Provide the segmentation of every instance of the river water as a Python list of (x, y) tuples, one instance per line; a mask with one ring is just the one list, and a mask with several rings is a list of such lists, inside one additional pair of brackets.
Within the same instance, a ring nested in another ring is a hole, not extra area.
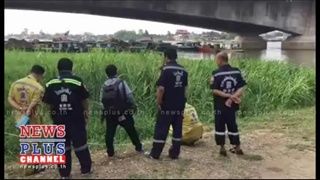
[[(250, 58), (257, 59), (265, 61), (283, 61), (294, 64), (312, 68), (315, 68), (315, 61), (316, 59), (315, 54), (315, 50), (282, 50), (281, 47), (281, 42), (268, 42), (267, 45), (267, 49), (263, 50), (253, 50), (241, 52), (233, 52), (229, 53), (229, 57), (232, 58)], [(201, 53), (187, 52), (178, 52), (178, 56), (181, 57), (189, 58), (197, 60), (204, 59), (214, 59), (214, 55), (210, 54)]]

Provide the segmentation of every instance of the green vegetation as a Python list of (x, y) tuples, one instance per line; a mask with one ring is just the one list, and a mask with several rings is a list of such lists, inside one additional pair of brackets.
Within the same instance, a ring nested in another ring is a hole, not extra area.
[[(56, 76), (56, 64), (58, 59), (62, 57), (68, 57), (74, 60), (74, 70), (76, 74), (82, 77), (91, 95), (91, 108), (92, 112), (88, 129), (89, 141), (93, 147), (97, 147), (104, 148), (104, 134), (105, 130), (104, 125), (101, 125), (99, 112), (100, 108), (98, 100), (100, 88), (106, 77), (104, 70), (105, 66), (110, 63), (114, 63), (118, 68), (121, 77), (127, 81), (129, 85), (133, 90), (139, 111), (135, 118), (137, 129), (142, 139), (150, 138), (153, 134), (156, 109), (155, 100), (155, 83), (160, 73), (159, 68), (162, 63), (162, 58), (161, 54), (155, 53), (106, 53), (100, 52), (75, 54), (11, 51), (5, 51), (5, 97), (6, 99), (11, 83), (25, 76), (33, 64), (39, 64), (45, 66), (46, 72), (45, 83), (50, 78)], [(294, 109), (309, 106), (313, 106), (315, 101), (315, 71), (312, 69), (305, 68), (283, 63), (275, 62), (267, 62), (250, 59), (231, 60), (232, 65), (240, 68), (243, 72), (248, 84), (239, 115), (244, 118), (275, 110)], [(189, 74), (188, 103), (192, 104), (196, 109), (201, 121), (212, 124), (213, 120), (211, 92), (208, 85), (212, 70), (216, 68), (215, 64), (211, 61), (193, 61), (186, 59), (180, 59), (179, 61), (187, 70)], [(5, 109), (7, 113), (5, 115), (5, 145), (6, 149), (5, 154), (6, 161), (11, 160), (16, 157), (19, 148), (17, 144), (18, 142), (17, 131), (14, 127), (14, 121), (10, 114), (11, 109), (5, 101)], [(129, 142), (129, 140), (123, 129), (119, 128), (116, 138), (116, 143)], [(49, 123), (52, 120), (45, 114), (45, 121)]]

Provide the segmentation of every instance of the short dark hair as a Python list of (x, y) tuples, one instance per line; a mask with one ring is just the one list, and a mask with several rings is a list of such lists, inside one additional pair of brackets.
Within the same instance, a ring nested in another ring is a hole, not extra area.
[(73, 66), (73, 62), (68, 58), (61, 58), (58, 62), (58, 63), (57, 67), (59, 71), (64, 70), (72, 70)]
[(105, 69), (105, 71), (108, 77), (111, 77), (117, 75), (117, 67), (115, 65), (111, 64), (109, 64)]
[(177, 50), (174, 48), (167, 48), (164, 52), (164, 56), (169, 59), (173, 61), (175, 61), (177, 58)]
[(38, 75), (43, 75), (45, 71), (45, 70), (42, 66), (38, 65), (33, 65), (31, 69), (31, 73), (34, 73)]
[(217, 56), (218, 57), (219, 57), (223, 60), (221, 61), (228, 62), (228, 58), (229, 60), (228, 55), (225, 51), (222, 51), (218, 53)]

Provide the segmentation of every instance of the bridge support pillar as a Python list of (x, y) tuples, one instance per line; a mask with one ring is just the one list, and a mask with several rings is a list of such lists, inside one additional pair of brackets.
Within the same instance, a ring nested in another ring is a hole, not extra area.
[(298, 36), (290, 37), (286, 40), (282, 42), (281, 48), (287, 50), (315, 50), (315, 36), (309, 36), (301, 35), (303, 36)]
[(241, 49), (247, 50), (262, 49), (266, 49), (267, 45), (267, 42), (260, 37), (261, 36), (255, 35), (239, 35), (241, 36), (237, 36), (235, 39), (239, 44)]
[(315, 1), (313, 1), (311, 5), (311, 8), (308, 14), (304, 15), (308, 18), (304, 19), (307, 21), (304, 26), (305, 27), (305, 31), (299, 36), (289, 36), (288, 39), (282, 42), (282, 49), (286, 49), (291, 50), (289, 49), (296, 50), (315, 50), (315, 25)]

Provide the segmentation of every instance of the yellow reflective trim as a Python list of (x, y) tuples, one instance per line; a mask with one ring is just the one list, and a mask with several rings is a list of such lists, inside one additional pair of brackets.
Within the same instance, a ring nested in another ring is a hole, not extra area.
[(67, 80), (64, 82), (74, 84), (80, 86), (82, 84), (77, 82)]
[(60, 83), (61, 81), (57, 79), (52, 79), (54, 80), (50, 80), (47, 84), (46, 82), (46, 87), (47, 87), (52, 84), (56, 83)]
[(73, 79), (64, 79), (65, 81), (66, 82), (78, 85), (79, 87), (81, 84), (81, 82)]
[[(75, 84), (76, 85), (81, 86), (81, 82), (77, 80), (68, 78), (63, 78), (63, 81), (67, 83)], [(62, 80), (56, 79), (54, 79), (50, 81), (46, 84), (47, 87), (52, 84), (58, 83), (62, 83)]]

